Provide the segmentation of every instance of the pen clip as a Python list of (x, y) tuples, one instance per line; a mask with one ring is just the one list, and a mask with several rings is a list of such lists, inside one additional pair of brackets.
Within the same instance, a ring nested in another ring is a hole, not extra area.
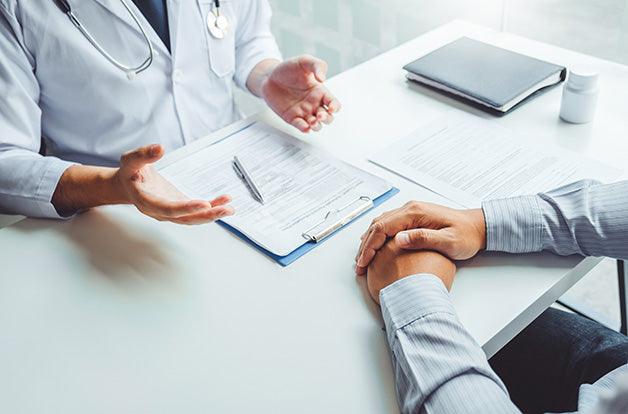
[(241, 180), (245, 181), (245, 178), (243, 174), (240, 170), (238, 166), (234, 161), (232, 164), (233, 169)]
[(232, 164), (232, 165), (236, 173), (243, 182), (247, 188), (248, 188), (254, 199), (262, 204), (265, 204), (265, 200), (260, 190), (254, 182), (249, 173), (245, 169), (236, 155)]
[(339, 209), (332, 210), (326, 213), (324, 219), (308, 230), (301, 235), (309, 241), (317, 243), (325, 239), (339, 229), (346, 225), (365, 212), (374, 207), (374, 204), (370, 197), (363, 196), (356, 200)]

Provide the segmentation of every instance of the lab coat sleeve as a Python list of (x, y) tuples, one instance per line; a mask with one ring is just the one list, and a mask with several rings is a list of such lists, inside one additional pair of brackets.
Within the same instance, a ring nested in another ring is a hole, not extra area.
[(262, 61), (268, 59), (273, 59), (282, 60), (281, 54), (270, 28), (272, 12), (267, 0), (252, 0), (239, 2), (238, 9), (239, 21), (235, 39), (236, 43), (236, 69), (234, 79), (238, 87), (246, 90), (246, 83), (251, 72), (256, 65)]
[(41, 141), (41, 111), (38, 105), (40, 90), (35, 74), (35, 60), (29, 53), (23, 41), (20, 25), (10, 4), (2, 2), (0, 6), (0, 194), (0, 213), (19, 214), (32, 217), (61, 218), (50, 201), (63, 172), (72, 164), (53, 157), (44, 157), (38, 153)]

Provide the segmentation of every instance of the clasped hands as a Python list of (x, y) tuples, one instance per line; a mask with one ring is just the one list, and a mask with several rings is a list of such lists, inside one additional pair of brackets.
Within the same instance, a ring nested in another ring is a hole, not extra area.
[(356, 259), (356, 273), (360, 276), (366, 276), (369, 293), (375, 301), (379, 304), (379, 294), (382, 289), (403, 278), (417, 274), (431, 274), (440, 278), (449, 291), (453, 283), (456, 271), (454, 260), (465, 260), (471, 258), (486, 247), (486, 225), (482, 209), (466, 210), (457, 210), (432, 204), (412, 201), (398, 209), (386, 213), (375, 219), (361, 238), (362, 241)]

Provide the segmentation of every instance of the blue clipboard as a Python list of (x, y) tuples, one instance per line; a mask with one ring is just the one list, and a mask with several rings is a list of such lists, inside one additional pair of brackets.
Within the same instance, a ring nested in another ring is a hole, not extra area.
[(222, 221), (218, 221), (219, 225), (236, 235), (238, 237), (254, 247), (259, 251), (271, 258), (284, 267), (291, 264), (307, 253), (323, 243), (330, 238), (371, 210), (379, 206), (399, 192), (399, 189), (393, 187), (390, 190), (373, 200), (373, 206), (354, 218), (348, 223), (344, 225), (319, 242), (307, 241), (301, 246), (286, 256), (279, 256), (263, 248), (238, 230), (232, 226)]

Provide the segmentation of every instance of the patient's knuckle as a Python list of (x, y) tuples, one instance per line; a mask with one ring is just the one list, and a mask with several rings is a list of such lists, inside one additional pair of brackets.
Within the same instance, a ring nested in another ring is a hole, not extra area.
[(377, 221), (372, 224), (372, 229), (374, 233), (379, 233), (384, 231), (385, 230), (385, 226), (383, 222), (383, 221), (379, 220), (381, 221)]
[(413, 214), (419, 214), (424, 210), (424, 206), (423, 203), (416, 201), (411, 201), (408, 206), (408, 210)]
[(410, 236), (411, 241), (418, 243), (422, 243), (427, 242), (429, 238), (427, 234), (424, 231), (418, 230), (412, 233), (411, 234), (411, 238)]
[(412, 208), (412, 212), (416, 215), (418, 215), (423, 214), (425, 210), (425, 206), (421, 203), (418, 203), (418, 202), (414, 204)]
[(455, 244), (454, 240), (450, 237), (446, 237), (442, 239), (441, 243), (443, 248), (446, 249), (450, 249), (454, 247), (455, 245)]
[(382, 255), (386, 255), (388, 254), (392, 251), (394, 246), (393, 247), (392, 243), (385, 243), (377, 252), (373, 249), (371, 249), (373, 253), (374, 257), (376, 255), (378, 256), (384, 254)]

